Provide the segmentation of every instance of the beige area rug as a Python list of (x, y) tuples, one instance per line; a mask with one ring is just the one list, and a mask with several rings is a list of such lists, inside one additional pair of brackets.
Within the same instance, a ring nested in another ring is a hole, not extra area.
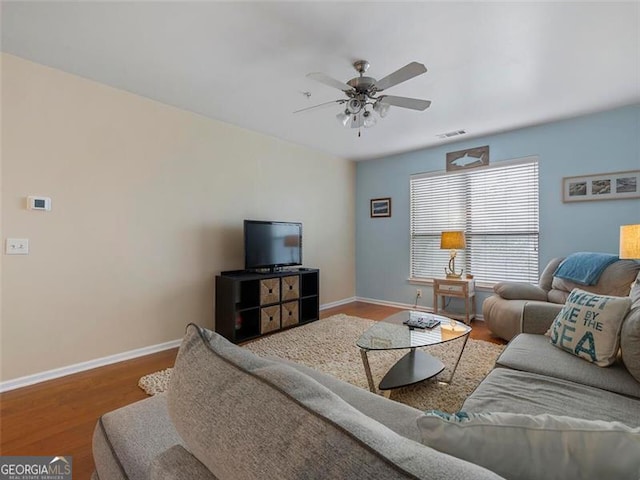
[[(355, 343), (362, 333), (375, 323), (371, 320), (340, 314), (299, 327), (261, 338), (243, 347), (259, 355), (273, 355), (306, 365), (367, 390), (368, 386), (359, 350)], [(392, 390), (390, 398), (422, 410), (434, 409), (450, 412), (458, 411), (464, 401), (493, 367), (496, 359), (505, 347), (484, 341), (469, 339), (451, 384), (445, 385), (433, 380), (398, 389)], [(437, 378), (448, 380), (464, 340), (458, 339), (443, 344), (425, 347), (425, 351), (441, 359), (445, 365), (445, 369)], [(369, 351), (368, 357), (376, 386), (388, 370), (407, 350)], [(141, 377), (138, 385), (150, 395), (165, 391), (170, 376), (171, 369)]]

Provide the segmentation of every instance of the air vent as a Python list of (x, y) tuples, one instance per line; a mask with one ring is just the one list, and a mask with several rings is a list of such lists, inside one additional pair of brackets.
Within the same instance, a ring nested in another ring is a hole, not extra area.
[(466, 134), (467, 132), (464, 130), (455, 130), (457, 131), (453, 131), (441, 134), (438, 134), (437, 137), (442, 139), (446, 139), (457, 136)]

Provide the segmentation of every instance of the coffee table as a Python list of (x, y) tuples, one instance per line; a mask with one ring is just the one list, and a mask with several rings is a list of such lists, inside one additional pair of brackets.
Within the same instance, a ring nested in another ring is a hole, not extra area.
[[(360, 350), (361, 355), (370, 390), (375, 393), (376, 391), (367, 355), (369, 351), (381, 350), (410, 349), (384, 376), (379, 385), (379, 390), (388, 390), (417, 383), (433, 377), (437, 375), (444, 370), (445, 366), (439, 359), (417, 348), (448, 342), (463, 337), (464, 341), (459, 353), (450, 378), (442, 383), (450, 383), (454, 375), (472, 329), (467, 325), (444, 316), (417, 311), (402, 311), (376, 323), (363, 333), (356, 343)], [(431, 329), (412, 328), (402, 323), (408, 318), (433, 317), (440, 320), (441, 324)]]

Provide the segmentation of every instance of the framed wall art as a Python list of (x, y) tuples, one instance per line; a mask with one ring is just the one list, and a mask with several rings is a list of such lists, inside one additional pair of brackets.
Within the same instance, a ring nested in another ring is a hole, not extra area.
[(475, 168), (489, 165), (489, 145), (480, 147), (446, 153), (446, 172)]
[(640, 198), (640, 170), (618, 172), (569, 177), (564, 177), (562, 182), (563, 194), (563, 202), (569, 202), (622, 199)]
[(390, 196), (385, 198), (370, 199), (370, 218), (385, 217), (391, 217), (391, 200)]

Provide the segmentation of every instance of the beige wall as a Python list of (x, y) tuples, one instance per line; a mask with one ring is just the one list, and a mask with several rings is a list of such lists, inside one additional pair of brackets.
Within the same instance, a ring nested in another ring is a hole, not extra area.
[[(354, 251), (355, 167), (353, 163), (206, 118), (24, 60), (2, 54), (2, 237), (30, 238), (30, 255), (2, 257), (1, 381), (178, 339), (189, 321), (213, 328), (214, 276), (223, 269), (243, 268), (242, 223), (243, 218), (301, 221), (304, 225), (304, 264), (321, 269), (321, 304), (338, 301), (355, 295)], [(53, 210), (49, 213), (26, 210), (25, 197), (35, 194), (52, 197)]]

